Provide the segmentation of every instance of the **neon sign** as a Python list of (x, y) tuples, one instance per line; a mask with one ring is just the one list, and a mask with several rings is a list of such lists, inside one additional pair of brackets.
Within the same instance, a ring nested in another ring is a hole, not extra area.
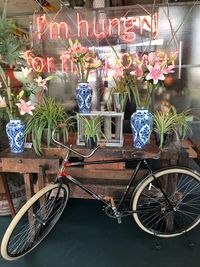
[(78, 38), (89, 37), (94, 37), (98, 39), (102, 39), (106, 37), (119, 37), (125, 42), (129, 43), (134, 41), (136, 36), (136, 31), (143, 35), (147, 32), (151, 32), (153, 38), (156, 38), (158, 31), (158, 17), (156, 12), (152, 17), (148, 15), (147, 16), (127, 17), (107, 19), (105, 18), (101, 19), (101, 23), (97, 22), (96, 17), (89, 21), (85, 19), (81, 18), (80, 14), (76, 13), (75, 27), (66, 21), (57, 22), (53, 21), (53, 22), (49, 21), (45, 14), (41, 15), (36, 18), (37, 38), (40, 40), (45, 39), (55, 40), (62, 39), (67, 39), (73, 36), (77, 36)]
[[(153, 16), (145, 15), (147, 16), (118, 17), (106, 18), (106, 16), (102, 16), (98, 21), (96, 16), (86, 20), (78, 11), (75, 15), (73, 20), (65, 21), (62, 20), (52, 21), (44, 14), (36, 17), (34, 24), (36, 31), (35, 40), (48, 41), (67, 40), (70, 38), (94, 38), (98, 40), (110, 37), (120, 38), (123, 43), (133, 43), (136, 39), (137, 36), (143, 35), (148, 37), (150, 34), (154, 40), (157, 36), (158, 30), (158, 16), (156, 12)], [(58, 65), (60, 71), (65, 72), (69, 71), (74, 72), (75, 68), (74, 63), (64, 56), (64, 54), (59, 55), (59, 57), (56, 61), (53, 57), (34, 57), (28, 50), (25, 56), (28, 64), (36, 71), (39, 69), (45, 72), (52, 72), (56, 70)], [(112, 67), (109, 61), (115, 61), (115, 58), (106, 54), (104, 60), (104, 73), (107, 75), (108, 71), (119, 67), (117, 60)], [(121, 53), (120, 58), (121, 62), (126, 62), (125, 69), (130, 67), (132, 63), (132, 57), (127, 53)]]

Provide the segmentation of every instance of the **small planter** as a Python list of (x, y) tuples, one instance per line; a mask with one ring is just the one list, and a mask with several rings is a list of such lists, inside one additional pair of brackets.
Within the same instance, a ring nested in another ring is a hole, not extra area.
[(85, 142), (85, 147), (89, 149), (92, 149), (96, 147), (97, 145), (97, 139), (92, 137), (90, 137), (86, 139)]

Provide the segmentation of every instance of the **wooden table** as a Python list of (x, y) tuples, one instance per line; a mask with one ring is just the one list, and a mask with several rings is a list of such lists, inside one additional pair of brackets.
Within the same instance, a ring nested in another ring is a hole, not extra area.
[[(44, 154), (41, 156), (37, 156), (32, 149), (26, 149), (24, 153), (16, 154), (10, 153), (8, 149), (7, 149), (0, 153), (0, 171), (2, 174), (7, 173), (19, 173), (23, 175), (24, 179), (26, 195), (26, 199), (29, 199), (34, 194), (33, 181), (33, 174), (37, 174), (37, 191), (44, 187), (45, 183), (45, 178), (50, 174), (56, 174), (59, 168), (59, 160), (65, 156), (66, 149), (54, 148), (51, 149), (44, 149)], [(125, 163), (121, 163), (118, 163), (99, 165), (87, 165), (83, 167), (69, 168), (68, 173), (77, 178), (85, 182), (91, 189), (95, 189), (98, 194), (102, 190), (104, 194), (110, 193), (115, 195), (127, 182), (133, 170), (126, 168)], [(152, 145), (147, 145), (142, 151), (133, 148), (132, 143), (132, 136), (125, 136), (124, 145), (123, 147), (100, 147), (94, 155), (85, 161), (94, 160), (132, 158), (135, 153), (143, 154), (143, 157), (152, 158), (159, 155), (161, 159), (161, 166), (178, 165), (187, 165), (188, 159), (188, 153), (184, 149), (173, 146), (167, 149), (163, 150), (161, 154), (159, 154), (158, 146)], [(13, 207), (9, 190), (6, 180), (5, 175), (2, 176), (7, 197), (9, 201), (9, 205), (12, 216), (14, 216), (15, 212)], [(88, 198), (88, 196), (77, 188), (72, 185), (70, 189), (72, 197)], [(83, 147), (78, 147), (74, 145), (73, 148), (84, 154), (89, 154), (89, 150)], [(141, 169), (138, 178), (142, 177), (146, 171)]]

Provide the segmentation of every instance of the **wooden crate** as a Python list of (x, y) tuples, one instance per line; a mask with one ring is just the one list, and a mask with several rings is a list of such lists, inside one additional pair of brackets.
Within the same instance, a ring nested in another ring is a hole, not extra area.
[(84, 139), (83, 124), (82, 120), (78, 117), (82, 116), (90, 118), (98, 116), (102, 116), (103, 117), (102, 132), (104, 133), (105, 137), (102, 136), (102, 137), (99, 142), (100, 143), (104, 143), (106, 147), (107, 146), (116, 147), (122, 147), (123, 145), (123, 125), (124, 113), (113, 112), (105, 111), (96, 111), (94, 112), (77, 114), (77, 145), (85, 145)]

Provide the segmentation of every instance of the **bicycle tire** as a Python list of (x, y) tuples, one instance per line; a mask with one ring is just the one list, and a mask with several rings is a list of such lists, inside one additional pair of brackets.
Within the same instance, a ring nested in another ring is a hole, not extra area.
[(173, 211), (170, 207), (169, 203), (167, 203), (166, 199), (156, 183), (153, 176), (150, 175), (140, 182), (132, 194), (131, 207), (136, 212), (132, 214), (136, 222), (141, 229), (150, 234), (161, 237), (175, 237), (191, 230), (200, 223), (200, 177), (198, 173), (186, 168), (176, 167), (170, 167), (154, 173), (156, 178), (162, 186), (163, 189), (170, 201), (174, 206)]
[(26, 203), (19, 211), (13, 219), (7, 229), (4, 235), (1, 246), (1, 253), (3, 258), (10, 261), (18, 259), (22, 257), (28, 253), (36, 247), (49, 233), (55, 225), (60, 217), (66, 205), (69, 195), (69, 190), (67, 185), (63, 184), (55, 183), (57, 184), (51, 184), (39, 191), (31, 198)]

